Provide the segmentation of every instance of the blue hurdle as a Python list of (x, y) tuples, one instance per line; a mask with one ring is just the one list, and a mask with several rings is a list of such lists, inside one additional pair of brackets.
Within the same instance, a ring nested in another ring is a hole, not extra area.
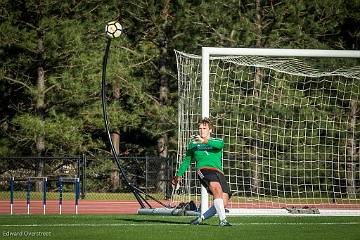
[[(78, 214), (79, 198), (80, 195), (79, 190), (80, 192), (79, 183), (79, 179), (77, 176), (74, 178), (67, 178), (59, 177), (59, 214), (62, 214), (63, 210), (62, 208), (63, 202), (63, 187), (64, 181), (68, 180), (70, 182), (75, 183), (75, 214)], [(26, 213), (29, 214), (31, 213), (31, 181), (32, 177), (28, 177), (25, 181), (27, 182), (27, 188), (26, 199), (27, 209)], [(10, 215), (14, 214), (14, 196), (15, 188), (14, 190), (15, 183), (15, 179), (14, 177), (10, 177)], [(47, 200), (47, 183), (48, 179), (47, 177), (43, 177), (43, 211), (44, 216), (46, 214)], [(19, 181), (23, 181), (25, 180), (21, 180)]]

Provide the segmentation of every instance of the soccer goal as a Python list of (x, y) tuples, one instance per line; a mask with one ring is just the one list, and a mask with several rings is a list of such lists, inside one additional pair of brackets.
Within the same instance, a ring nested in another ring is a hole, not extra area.
[[(202, 117), (210, 116), (215, 126), (214, 137), (224, 138), (223, 165), (224, 171), (233, 193), (228, 209), (230, 214), (268, 214), (301, 213), (360, 214), (360, 51), (320, 50), (225, 48), (213, 48), (203, 47), (201, 56), (176, 51), (178, 74), (179, 111), (178, 148), (178, 167), (182, 160), (189, 139), (196, 131), (197, 121)], [(207, 192), (202, 190), (194, 172), (189, 170), (182, 180), (181, 187), (174, 192), (173, 201), (188, 201), (192, 200), (201, 205), (202, 213), (209, 207)]]

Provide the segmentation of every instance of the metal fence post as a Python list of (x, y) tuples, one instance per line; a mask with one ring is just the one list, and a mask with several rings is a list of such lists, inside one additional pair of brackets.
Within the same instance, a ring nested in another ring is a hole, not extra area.
[(85, 154), (82, 154), (81, 161), (81, 166), (80, 173), (79, 178), (80, 176), (80, 181), (81, 187), (80, 185), (81, 191), (80, 195), (81, 199), (85, 199), (86, 191), (86, 161), (87, 159)]
[(149, 172), (148, 166), (149, 162), (148, 164), (148, 157), (146, 154), (145, 159), (145, 193), (148, 193), (148, 170)]

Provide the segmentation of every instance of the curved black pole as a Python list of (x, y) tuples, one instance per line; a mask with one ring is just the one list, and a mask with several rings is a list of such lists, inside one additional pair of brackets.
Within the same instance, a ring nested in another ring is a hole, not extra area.
[(151, 206), (145, 198), (145, 197), (141, 195), (141, 193), (145, 195), (149, 198), (155, 201), (165, 207), (169, 207), (164, 204), (158, 200), (139, 189), (132, 184), (130, 182), (127, 176), (122, 168), (120, 164), (120, 160), (115, 149), (113, 142), (111, 138), (110, 130), (107, 111), (106, 106), (106, 73), (107, 63), (111, 42), (111, 38), (108, 38), (106, 46), (105, 53), (103, 58), (102, 71), (102, 89), (101, 93), (102, 101), (102, 108), (105, 127), (107, 137), (111, 147), (111, 152), (123, 178), (128, 186), (129, 186), (138, 202), (140, 204), (141, 208), (146, 208), (146, 205), (151, 208)]

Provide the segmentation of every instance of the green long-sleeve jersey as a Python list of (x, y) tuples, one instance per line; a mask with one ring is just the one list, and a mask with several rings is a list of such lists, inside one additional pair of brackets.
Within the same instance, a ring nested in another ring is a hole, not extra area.
[(202, 168), (215, 168), (221, 172), (223, 172), (222, 165), (222, 153), (224, 145), (224, 141), (222, 139), (214, 138), (210, 138), (207, 144), (198, 143), (191, 141), (188, 145), (187, 149), (186, 154), (181, 164), (177, 173), (177, 176), (182, 176), (189, 166), (192, 161), (195, 161), (196, 165), (195, 167), (197, 171)]

